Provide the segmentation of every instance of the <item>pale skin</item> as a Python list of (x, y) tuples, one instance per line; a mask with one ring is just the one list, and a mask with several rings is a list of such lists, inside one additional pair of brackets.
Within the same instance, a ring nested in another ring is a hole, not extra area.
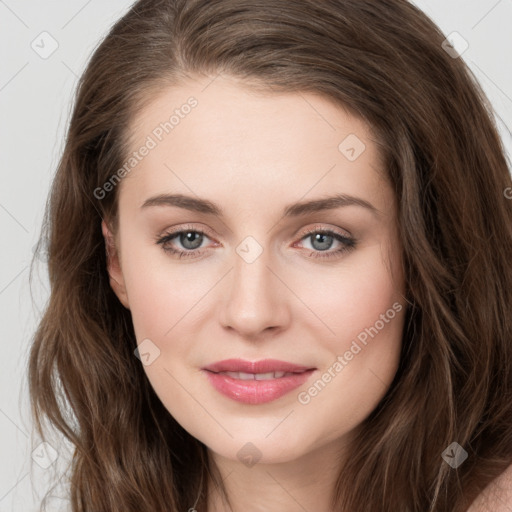
[[(109, 271), (113, 288), (122, 303), (130, 309), (138, 344), (147, 339), (161, 352), (144, 370), (163, 404), (185, 430), (205, 444), (221, 472), (234, 511), (331, 512), (330, 501), (344, 449), (389, 388), (398, 367), (406, 305), (394, 193), (386, 179), (378, 148), (366, 123), (326, 99), (314, 94), (258, 94), (233, 77), (197, 78), (161, 92), (139, 113), (130, 128), (133, 152), (142, 146), (154, 129), (192, 96), (198, 103), (135, 167), (119, 185), (119, 230), (114, 238), (105, 221), (101, 227), (110, 246)], [(205, 365), (232, 357), (251, 361), (272, 358), (318, 368), (304, 386), (266, 404), (242, 404), (224, 396), (211, 386), (200, 369)], [(222, 209), (223, 217), (164, 204), (141, 207), (150, 198), (167, 194), (181, 194), (210, 201)], [(366, 202), (371, 208), (356, 203), (284, 218), (283, 211), (289, 204), (328, 198), (341, 193)], [(375, 325), (395, 305), (394, 314), (334, 378), (331, 367), (364, 329)], [(190, 249), (185, 237), (168, 237), (166, 246), (194, 255), (183, 259), (165, 251), (158, 239), (181, 230), (200, 237), (199, 249)], [(352, 248), (336, 253), (347, 244), (334, 238), (316, 244), (307, 230), (328, 231), (356, 241)], [(351, 161), (339, 146), (352, 133), (366, 146), (363, 152)], [(298, 392), (305, 392), (331, 368), (331, 380), (306, 404), (298, 402)], [(262, 251), (250, 264), (236, 250), (249, 236)], [(236, 454), (248, 443), (253, 443), (261, 457), (255, 465), (247, 466)], [(209, 512), (230, 510), (215, 490), (208, 497)]]

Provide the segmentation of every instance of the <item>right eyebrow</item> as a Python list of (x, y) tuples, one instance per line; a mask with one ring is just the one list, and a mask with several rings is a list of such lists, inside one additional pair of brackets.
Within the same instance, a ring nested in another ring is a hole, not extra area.
[(220, 217), (223, 217), (222, 209), (210, 201), (180, 194), (161, 194), (148, 199), (142, 204), (141, 208), (151, 207), (152, 206), (173, 206), (201, 213), (204, 213)]

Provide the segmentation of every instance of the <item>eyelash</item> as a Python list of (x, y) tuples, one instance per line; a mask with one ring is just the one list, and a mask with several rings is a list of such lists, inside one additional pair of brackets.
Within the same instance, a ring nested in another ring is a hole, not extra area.
[[(315, 227), (305, 232), (299, 240), (302, 240), (314, 234), (319, 234), (331, 236), (342, 244), (340, 248), (331, 252), (323, 251), (312, 251), (311, 254), (318, 254), (312, 258), (325, 259), (330, 259), (338, 257), (356, 247), (356, 239), (342, 235), (334, 231)], [(162, 245), (162, 249), (167, 253), (179, 258), (199, 258), (206, 249), (185, 250), (180, 250), (164, 244), (166, 244), (180, 235), (187, 233), (194, 233), (203, 235), (209, 238), (208, 234), (203, 231), (190, 227), (185, 226), (179, 230), (170, 233), (166, 233), (163, 237), (157, 238), (156, 243)]]

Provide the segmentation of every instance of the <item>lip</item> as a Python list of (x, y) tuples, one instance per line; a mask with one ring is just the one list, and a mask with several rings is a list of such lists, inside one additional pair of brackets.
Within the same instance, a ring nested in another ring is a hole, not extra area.
[[(212, 386), (218, 391), (229, 398), (241, 403), (255, 405), (269, 402), (279, 398), (305, 383), (316, 369), (309, 366), (300, 365), (273, 359), (267, 359), (253, 362), (240, 359), (229, 359), (214, 363), (202, 368)], [(264, 380), (245, 380), (237, 379), (219, 372), (267, 373), (274, 372), (281, 372), (294, 373), (292, 375)]]
[(226, 371), (252, 373), (262, 373), (282, 371), (287, 372), (300, 372), (312, 369), (314, 367), (299, 365), (274, 359), (266, 359), (253, 362), (240, 359), (226, 359), (204, 367), (203, 369), (213, 372), (221, 372)]

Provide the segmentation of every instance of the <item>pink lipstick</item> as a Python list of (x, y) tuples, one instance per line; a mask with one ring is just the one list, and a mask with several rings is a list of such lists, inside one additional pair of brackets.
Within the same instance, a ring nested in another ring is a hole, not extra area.
[(305, 383), (316, 368), (291, 363), (272, 359), (268, 359), (252, 362), (239, 359), (227, 359), (207, 366), (202, 369), (206, 374), (209, 381), (215, 389), (229, 398), (242, 403), (255, 405), (273, 401)]

